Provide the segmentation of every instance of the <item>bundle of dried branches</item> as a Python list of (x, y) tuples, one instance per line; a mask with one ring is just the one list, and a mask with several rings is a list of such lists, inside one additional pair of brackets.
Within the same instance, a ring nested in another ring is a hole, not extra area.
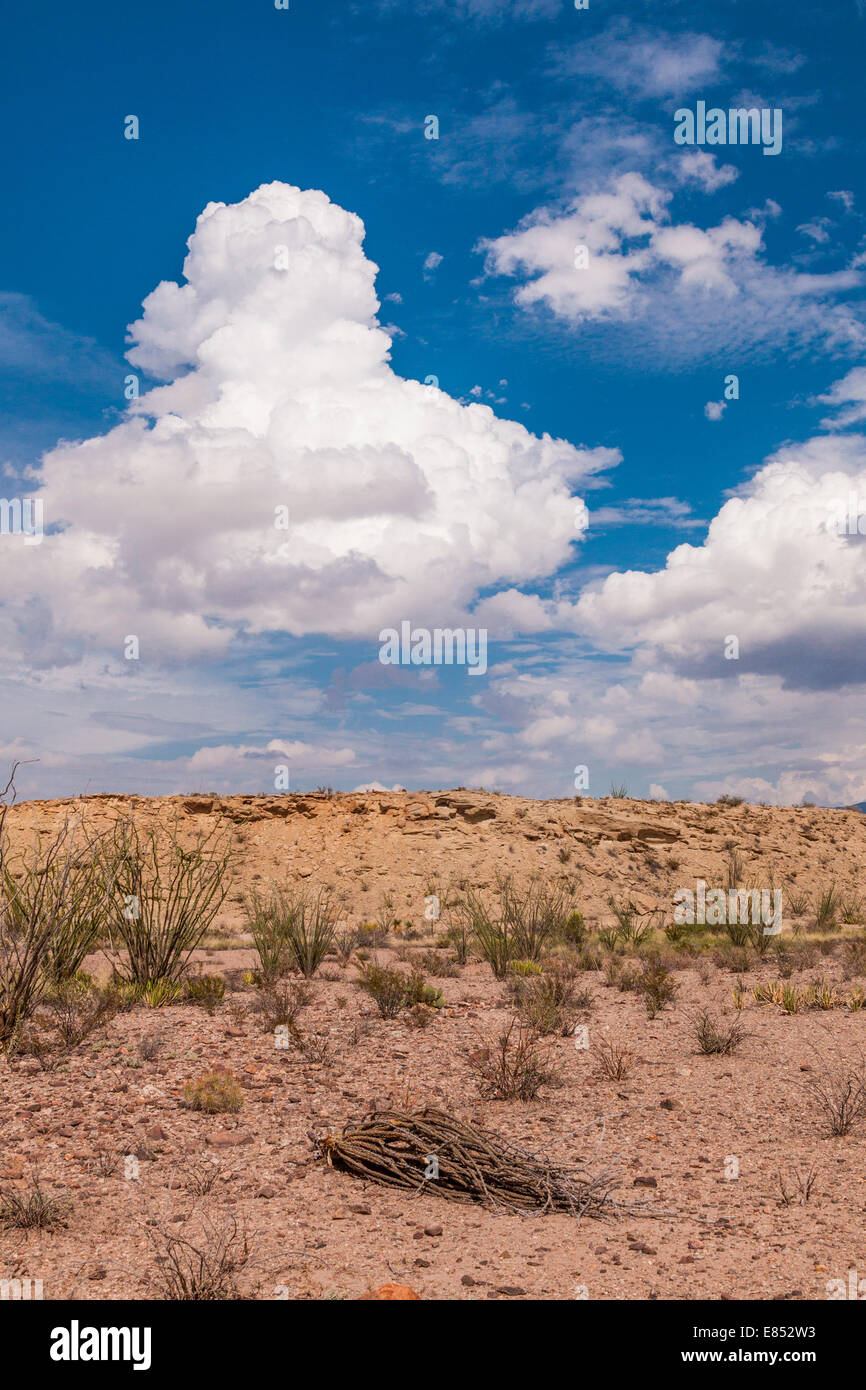
[(608, 1167), (593, 1173), (582, 1166), (572, 1169), (559, 1168), (479, 1128), (441, 1111), (427, 1108), (413, 1111), (386, 1110), (373, 1113), (360, 1122), (348, 1124), (339, 1137), (329, 1135), (318, 1140), (318, 1149), (329, 1165), (373, 1182), (419, 1191), (426, 1188), (456, 1200), (479, 1202), (517, 1212), (554, 1211), (599, 1217), (616, 1207), (611, 1194), (616, 1185), (614, 1172)]

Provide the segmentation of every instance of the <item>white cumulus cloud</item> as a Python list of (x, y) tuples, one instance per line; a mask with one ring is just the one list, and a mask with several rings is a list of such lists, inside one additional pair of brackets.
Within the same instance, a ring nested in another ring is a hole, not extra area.
[[(573, 488), (590, 474), (619, 461), (618, 450), (583, 450), (498, 417), (485, 404), (461, 404), (438, 389), (398, 377), (389, 364), (390, 338), (377, 321), (376, 266), (365, 256), (363, 222), (319, 193), (273, 182), (234, 205), (210, 203), (190, 236), (182, 283), (163, 281), (145, 300), (141, 317), (130, 327), (129, 362), (162, 382), (131, 403), (126, 420), (103, 436), (57, 447), (43, 458), (39, 491), (47, 523), (63, 528), (33, 548), (2, 546), (0, 576), (5, 603), (0, 624), (5, 646), (46, 667), (79, 662), (87, 652), (121, 653), (124, 636), (135, 633), (149, 658), (184, 661), (223, 655), (237, 635), (321, 633), (376, 641), (379, 630), (406, 618), (430, 627), (465, 621), (480, 590), (513, 589), (556, 571), (580, 536)], [(552, 607), (530, 603), (521, 610), (547, 627)]]

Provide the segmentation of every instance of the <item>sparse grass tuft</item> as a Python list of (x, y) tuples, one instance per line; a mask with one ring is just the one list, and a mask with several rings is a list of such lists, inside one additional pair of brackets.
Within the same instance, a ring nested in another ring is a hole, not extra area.
[(27, 1187), (22, 1190), (0, 1188), (0, 1227), (7, 1229), (51, 1231), (66, 1226), (69, 1201), (47, 1194), (40, 1184), (38, 1172), (33, 1170)]
[(240, 1111), (243, 1105), (243, 1098), (240, 1086), (235, 1078), (225, 1070), (215, 1068), (193, 1081), (185, 1083), (183, 1093), (184, 1102), (188, 1109), (209, 1114), (236, 1113)]
[(738, 1018), (727, 1022), (712, 1014), (708, 1008), (704, 1008), (692, 1017), (694, 1035), (700, 1052), (705, 1055), (732, 1055), (747, 1035), (742, 1023)]

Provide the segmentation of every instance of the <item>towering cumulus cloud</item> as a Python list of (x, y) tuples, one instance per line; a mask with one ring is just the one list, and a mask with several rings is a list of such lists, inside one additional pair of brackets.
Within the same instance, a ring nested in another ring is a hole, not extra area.
[(363, 222), (318, 192), (276, 183), (261, 187), (237, 205), (208, 204), (189, 240), (183, 283), (162, 282), (144, 302), (142, 317), (130, 329), (129, 361), (144, 374), (163, 382), (132, 402), (125, 420), (102, 437), (58, 447), (43, 459), (40, 490), (47, 525), (63, 528), (27, 551), (2, 547), (5, 637), (44, 666), (74, 662), (136, 632), (162, 660), (221, 655), (236, 633), (279, 632), (370, 638), (404, 617), (431, 627), (464, 620), (484, 590), (484, 604), (504, 628), (537, 629), (568, 621), (570, 612), (519, 590), (563, 565), (587, 521), (584, 507), (572, 495), (575, 482), (618, 461), (615, 450), (582, 450), (497, 418), (486, 405), (462, 405), (434, 386), (399, 378), (389, 364), (390, 338), (377, 321), (376, 267), (363, 253)]

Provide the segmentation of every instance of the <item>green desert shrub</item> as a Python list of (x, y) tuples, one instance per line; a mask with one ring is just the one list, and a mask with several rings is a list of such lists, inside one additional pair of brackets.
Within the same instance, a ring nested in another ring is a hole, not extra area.
[(14, 771), (0, 795), (0, 1047), (7, 1047), (32, 1015), (46, 991), (74, 977), (102, 929), (107, 915), (107, 893), (97, 856), (98, 840), (77, 819), (68, 815), (53, 833), (36, 832), (28, 848), (15, 857), (11, 851), (6, 820), (14, 797)]
[(442, 992), (426, 984), (423, 974), (417, 970), (408, 974), (377, 963), (363, 965), (358, 982), (359, 987), (373, 999), (382, 1018), (394, 1018), (405, 1008), (420, 1004), (432, 1009), (441, 1008), (444, 1002)]
[(224, 998), (226, 990), (226, 982), (221, 976), (214, 974), (201, 974), (188, 979), (184, 982), (183, 993), (184, 1002), (199, 1006), (212, 1013), (216, 1007)]
[(227, 894), (230, 853), (225, 838), (219, 838), (216, 828), (188, 849), (181, 842), (178, 823), (140, 827), (130, 816), (116, 820), (101, 846), (102, 862), (112, 884), (108, 929), (117, 976), (141, 987), (180, 983), (191, 955), (209, 929)]

